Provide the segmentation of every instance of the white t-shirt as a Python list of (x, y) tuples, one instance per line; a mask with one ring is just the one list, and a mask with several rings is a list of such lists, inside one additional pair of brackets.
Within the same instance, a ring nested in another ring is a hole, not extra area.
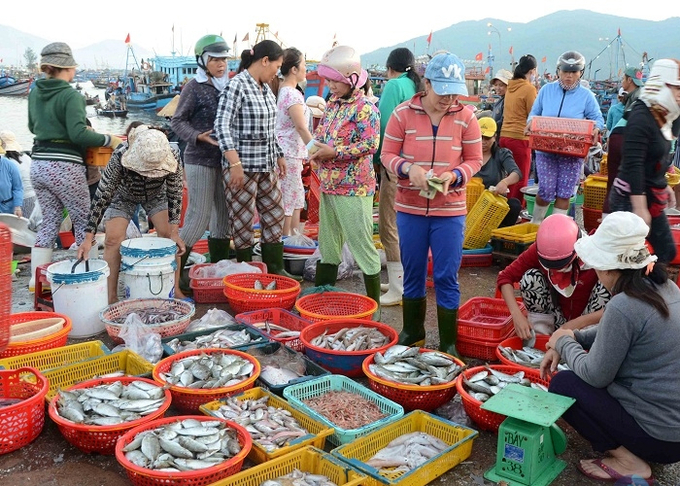
[(9, 159), (16, 164), (19, 169), (20, 174), (23, 186), (24, 195), (24, 199), (29, 198), (36, 197), (36, 193), (32, 186), (30, 174), (32, 160), (30, 156), (29, 156), (24, 153), (20, 154), (21, 162), (22, 163), (18, 163), (15, 159)]

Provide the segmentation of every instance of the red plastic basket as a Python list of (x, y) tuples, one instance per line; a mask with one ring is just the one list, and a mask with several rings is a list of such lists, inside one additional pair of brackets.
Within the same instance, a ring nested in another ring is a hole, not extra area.
[(291, 331), (301, 331), (306, 327), (313, 323), (286, 310), (278, 308), (272, 308), (238, 314), (235, 317), (236, 321), (250, 327), (254, 327), (268, 339), (281, 343), (299, 352), (304, 352), (304, 346), (299, 337), (278, 338), (277, 335), (284, 331), (273, 330), (267, 333), (266, 328), (255, 327), (254, 324), (263, 322), (267, 322), (287, 329)]
[[(496, 349), (496, 355), (502, 364), (516, 367), (525, 371), (533, 372), (538, 370), (537, 369), (521, 365), (506, 358), (500, 351), (499, 346), (512, 348), (513, 349), (523, 349), (523, 343), (521, 338), (517, 336), (513, 336), (500, 342)], [(545, 335), (536, 335), (536, 341), (535, 348), (541, 351), (546, 351), (546, 345), (551, 336)], [(550, 382), (550, 377), (546, 381)]]
[[(456, 380), (456, 389), (461, 398), (465, 411), (472, 421), (476, 423), (479, 428), (488, 431), (497, 432), (500, 425), (507, 417), (504, 415), (488, 411), (481, 409), (482, 402), (475, 399), (465, 390), (463, 382), (463, 376), (469, 378), (475, 374), (486, 369), (484, 366), (477, 366), (464, 371)], [(541, 384), (547, 387), (549, 382), (541, 379), (538, 371), (534, 370), (528, 371), (522, 370), (516, 366), (500, 365), (490, 365), (492, 369), (509, 374), (513, 374), (519, 371), (525, 371), (525, 377), (532, 382)]]
[(307, 205), (307, 222), (313, 224), (319, 222), (320, 186), (320, 179), (314, 170), (312, 170), (310, 180)]
[(294, 305), (302, 317), (314, 322), (338, 319), (364, 319), (369, 318), (378, 310), (378, 304), (372, 299), (363, 295), (345, 292), (321, 292), (323, 293), (310, 294), (300, 298)]
[(540, 151), (576, 157), (585, 157), (593, 143), (593, 134), (594, 122), (589, 120), (555, 117), (534, 116), (531, 121), (531, 127), (529, 143), (532, 149)]
[[(368, 379), (370, 388), (382, 396), (395, 402), (403, 406), (406, 411), (418, 410), (431, 411), (450, 401), (456, 393), (456, 380), (454, 379), (449, 383), (438, 385), (424, 386), (403, 384), (389, 381), (377, 376), (370, 371), (369, 366), (374, 363), (374, 353), (363, 361), (362, 366), (362, 370)], [(454, 361), (462, 367), (466, 365), (464, 362), (452, 356), (447, 355), (450, 359)], [(421, 348), (420, 353), (432, 352), (432, 350)]]
[[(252, 388), (261, 371), (259, 361), (249, 354), (232, 349), (202, 348), (178, 353), (164, 359), (155, 365), (153, 372), (153, 379), (164, 386), (168, 386), (171, 393), (173, 406), (184, 413), (191, 413), (198, 412), (200, 406), (211, 401), (238, 393)], [(231, 354), (236, 355), (253, 363), (254, 368), (250, 377), (235, 385), (227, 387), (208, 389), (195, 389), (174, 385), (170, 385), (159, 375), (170, 370), (175, 362), (188, 357), (202, 354)]]
[[(321, 321), (314, 323), (303, 329), (300, 335), (300, 339), (305, 349), (305, 354), (313, 361), (332, 373), (352, 377), (363, 377), (362, 364), (365, 359), (377, 352), (383, 352), (398, 342), (398, 333), (391, 326), (378, 322), (368, 320), (343, 318), (334, 320)], [(324, 333), (332, 334), (346, 328), (351, 328), (360, 326), (377, 328), (381, 333), (389, 338), (388, 344), (378, 348), (356, 351), (344, 351), (327, 349), (316, 346), (311, 343), (313, 339)]]
[(203, 254), (209, 253), (208, 240), (206, 239), (202, 239), (197, 241), (191, 249), (191, 251), (196, 253)]
[[(295, 301), (301, 290), (300, 283), (291, 278), (270, 273), (264, 274), (241, 273), (226, 276), (223, 280), (225, 286), (224, 292), (228, 300), (229, 305), (235, 313), (240, 313), (277, 307), (289, 310), (293, 308)], [(277, 285), (276, 290), (254, 290), (254, 283), (258, 279), (265, 287), (275, 280)]]
[[(215, 264), (209, 263), (193, 265), (189, 271), (190, 287), (192, 290), (192, 297), (196, 303), (227, 303), (228, 301), (224, 291), (224, 284), (223, 277), (213, 278), (206, 278), (200, 277), (200, 269)], [(259, 268), (262, 274), (267, 274), (267, 267), (265, 263), (261, 262), (246, 262), (250, 265)]]
[(10, 229), (7, 225), (0, 223), (0, 293), (3, 297), (0, 301), (0, 353), (4, 350), (9, 342), (10, 332), (10, 325), (9, 316), (11, 312), (12, 302), (12, 264), (13, 246)]
[[(514, 327), (512, 317), (505, 302), (502, 298), (473, 297), (460, 306), (458, 316), (458, 336), (468, 338), (479, 341), (498, 341), (506, 336)], [(520, 309), (525, 313), (525, 308), (523, 303), (518, 303)]]
[(37, 312), (27, 312), (12, 314), (9, 317), (9, 326), (38, 319), (53, 318), (61, 318), (65, 321), (61, 330), (45, 337), (28, 341), (9, 343), (5, 349), (0, 355), (0, 359), (3, 358), (13, 357), (25, 354), (48, 350), (66, 345), (69, 333), (72, 327), (72, 323), (69, 317), (63, 314), (39, 311)]
[(589, 233), (599, 227), (600, 223), (598, 220), (602, 217), (602, 210), (592, 209), (582, 206), (583, 216), (583, 222), (585, 230)]
[[(158, 410), (137, 420), (132, 421), (112, 426), (101, 426), (78, 424), (70, 421), (57, 414), (57, 402), (59, 398), (59, 392), (54, 396), (50, 402), (48, 411), (51, 418), (57, 425), (64, 438), (71, 444), (85, 453), (96, 453), (108, 455), (114, 455), (117, 440), (128, 431), (138, 426), (156, 419), (162, 417), (171, 404), (171, 394), (169, 390), (165, 390), (165, 401)], [(150, 384), (159, 385), (155, 382), (145, 378), (125, 376), (120, 377), (92, 379), (67, 388), (67, 390), (89, 388), (101, 385), (110, 384), (119, 381), (125, 385), (135, 381), (143, 381)]]
[[(241, 426), (233, 422), (210, 416), (200, 415), (186, 415), (163, 418), (155, 420), (136, 427), (122, 436), (117, 443), (115, 449), (115, 455), (117, 460), (126, 471), (129, 479), (135, 486), (202, 486), (211, 484), (239, 472), (243, 465), (244, 460), (252, 448), (252, 440), (248, 432)], [(238, 454), (226, 461), (212, 467), (194, 471), (166, 472), (140, 467), (128, 461), (122, 449), (133, 440), (138, 433), (153, 429), (186, 419), (193, 419), (201, 421), (219, 421), (223, 422), (236, 431), (241, 450)]]
[(499, 340), (477, 340), (463, 336), (458, 336), (456, 347), (459, 353), (464, 356), (491, 362), (498, 360), (495, 353), (497, 345), (503, 340), (515, 335), (514, 326), (505, 337), (503, 337)]
[(0, 370), (0, 398), (21, 398), (21, 402), (0, 409), (0, 454), (12, 452), (32, 442), (42, 431), (45, 421), (45, 415), (44, 398), (49, 388), (49, 382), (36, 368), (26, 367), (13, 370)]

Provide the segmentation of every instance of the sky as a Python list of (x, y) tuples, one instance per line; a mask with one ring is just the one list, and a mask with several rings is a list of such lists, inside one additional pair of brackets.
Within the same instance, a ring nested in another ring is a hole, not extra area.
[[(615, 12), (613, 6), (620, 2), (594, 2), (590, 0), (571, 0), (567, 2), (554, 2), (546, 0), (524, 0), (520, 3), (503, 0), (475, 1), (427, 0), (421, 4), (413, 1), (380, 0), (353, 2), (342, 0), (318, 1), (228, 0), (151, 2), (139, 1), (130, 3), (86, 2), (79, 0), (33, 0), (29, 9), (22, 2), (5, 1), (1, 23), (9, 22), (18, 29), (50, 40), (67, 42), (73, 48), (82, 48), (102, 40), (119, 39), (123, 42), (128, 34), (132, 43), (154, 51), (159, 55), (169, 55), (173, 48), (179, 54), (193, 54), (193, 44), (203, 35), (221, 33), (231, 47), (236, 36), (238, 51), (250, 46), (243, 39), (247, 33), (254, 44), (256, 23), (268, 23), (271, 33), (277, 33), (285, 47), (296, 47), (305, 53), (308, 59), (318, 59), (332, 45), (335, 38), (339, 44), (350, 45), (362, 53), (389, 46), (448, 27), (462, 21), (492, 18), (513, 22), (525, 23), (559, 10), (585, 9), (602, 13), (626, 16), (626, 8)], [(657, 21), (669, 18), (674, 11), (669, 0), (662, 0), (655, 8), (635, 9), (634, 16), (640, 19)], [(164, 11), (160, 5), (168, 5)]]

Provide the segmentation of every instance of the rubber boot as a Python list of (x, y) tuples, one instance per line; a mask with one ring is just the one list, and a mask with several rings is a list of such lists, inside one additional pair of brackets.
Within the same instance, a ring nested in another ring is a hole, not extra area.
[(319, 261), (316, 265), (315, 286), (322, 286), (327, 285), (334, 286), (337, 281), (337, 277), (338, 269), (339, 265), (322, 263)]
[(376, 311), (373, 315), (372, 320), (376, 321), (380, 321), (381, 317), (381, 311), (380, 298), (381, 294), (380, 287), (380, 273), (372, 275), (363, 274), (366, 291), (366, 295), (377, 303), (378, 307)]
[(236, 256), (237, 262), (252, 262), (253, 250), (252, 246), (247, 248), (241, 249), (236, 249)]
[(454, 357), (461, 358), (456, 348), (458, 329), (458, 309), (447, 309), (437, 305), (437, 314), (439, 334), (440, 341), (439, 350)]
[(403, 267), (400, 261), (394, 262), (387, 262), (387, 267), (389, 283), (389, 291), (380, 297), (380, 303), (384, 306), (392, 306), (401, 304), (403, 293)]
[(192, 291), (190, 285), (189, 270), (185, 268), (187, 262), (192, 248), (187, 246), (185, 252), (179, 258), (179, 287), (182, 293), (191, 293)]
[(283, 242), (279, 242), (277, 243), (262, 243), (261, 246), (262, 253), (261, 254), (263, 263), (267, 263), (268, 273), (271, 273), (291, 278), (297, 281), (302, 281), (304, 277), (290, 274), (284, 269), (283, 254)]
[(540, 225), (545, 218), (547, 212), (549, 208), (549, 205), (541, 206), (536, 203), (534, 207), (531, 223)]
[(33, 247), (31, 250), (31, 275), (29, 283), (29, 292), (34, 293), (35, 291), (35, 275), (37, 267), (44, 264), (52, 262), (52, 258), (53, 250), (50, 248), (45, 248)]
[(425, 340), (426, 334), (424, 325), (425, 321), (427, 301), (427, 297), (417, 298), (407, 298), (402, 298), (403, 312), (403, 326), (400, 334), (398, 343), (402, 345), (421, 347), (425, 345)]
[(221, 239), (208, 237), (208, 245), (211, 263), (216, 263), (222, 260), (229, 259), (230, 249), (230, 238)]

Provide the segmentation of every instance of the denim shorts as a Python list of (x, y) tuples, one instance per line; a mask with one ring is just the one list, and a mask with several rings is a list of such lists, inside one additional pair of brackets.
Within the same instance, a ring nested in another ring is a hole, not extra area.
[(168, 210), (168, 202), (167, 195), (163, 192), (144, 202), (140, 203), (135, 202), (125, 199), (118, 194), (115, 195), (104, 215), (103, 221), (107, 221), (113, 218), (119, 217), (124, 218), (129, 221), (133, 218), (139, 204), (143, 207), (149, 219), (159, 212)]

